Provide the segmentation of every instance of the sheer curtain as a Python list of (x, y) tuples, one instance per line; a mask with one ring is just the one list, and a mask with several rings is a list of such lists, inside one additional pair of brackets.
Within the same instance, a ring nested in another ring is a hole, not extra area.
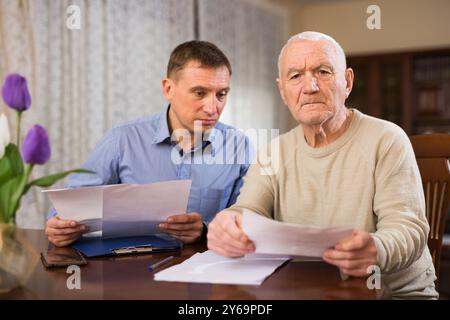
[[(196, 37), (216, 43), (230, 58), (233, 70), (231, 95), (222, 119), (226, 123), (242, 128), (279, 128), (281, 133), (286, 130), (288, 116), (281, 102), (276, 84), (278, 52), (286, 39), (287, 15), (285, 11), (258, 0), (19, 0), (0, 0), (0, 79), (10, 72), (17, 72), (27, 77), (32, 97), (32, 107), (23, 115), (22, 134), (35, 123), (45, 126), (51, 139), (52, 157), (49, 163), (43, 167), (35, 166), (33, 177), (77, 167), (83, 162), (107, 129), (116, 123), (159, 112), (165, 108), (166, 103), (161, 93), (161, 85), (170, 52), (178, 44)], [(18, 224), (23, 227), (40, 228), (44, 226), (48, 203), (37, 188), (33, 188), (23, 200), (17, 219)], [(76, 5), (80, 8), (81, 26), (80, 30), (71, 30), (65, 25), (68, 15), (66, 11), (69, 5)], [(0, 110), (7, 114), (14, 141), (16, 115), (0, 102)]]
[(229, 57), (233, 71), (230, 96), (221, 120), (243, 129), (268, 129), (273, 128), (280, 129), (280, 133), (287, 131), (289, 115), (281, 100), (276, 83), (278, 55), (288, 36), (288, 16), (287, 11), (265, 1), (245, 0), (199, 0), (199, 35), (201, 39), (215, 42), (225, 53)]
[[(35, 167), (34, 176), (77, 167), (83, 162), (104, 133), (112, 124), (161, 111), (167, 105), (161, 93), (161, 80), (165, 74), (165, 68), (170, 52), (177, 44), (194, 38), (194, 12), (193, 0), (116, 0), (112, 1), (90, 0), (57, 0), (31, 0), (27, 1), (1, 0), (0, 5), (0, 76), (2, 80), (8, 72), (18, 72), (27, 77), (32, 95), (32, 107), (23, 115), (22, 134), (36, 122), (45, 126), (50, 137), (52, 149), (52, 158), (44, 168)], [(25, 227), (43, 227), (45, 220), (44, 212), (48, 205), (35, 187), (23, 200), (17, 219), (18, 224)], [(68, 5), (79, 5), (81, 14), (81, 30), (69, 30), (66, 25)], [(15, 115), (3, 105), (0, 110), (7, 114), (13, 135), (16, 122)]]

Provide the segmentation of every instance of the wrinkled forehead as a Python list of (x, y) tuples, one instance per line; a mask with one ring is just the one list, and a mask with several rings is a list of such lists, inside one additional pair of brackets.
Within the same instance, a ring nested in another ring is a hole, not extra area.
[(336, 70), (341, 70), (345, 69), (345, 58), (339, 53), (337, 48), (327, 41), (303, 40), (293, 40), (286, 46), (280, 58), (280, 62), (281, 72), (283, 73), (290, 68), (295, 67), (300, 68), (323, 65), (330, 65)]

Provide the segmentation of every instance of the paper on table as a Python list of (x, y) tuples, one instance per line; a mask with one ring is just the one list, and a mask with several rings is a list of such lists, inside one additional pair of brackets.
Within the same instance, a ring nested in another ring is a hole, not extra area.
[(191, 180), (176, 180), (144, 185), (122, 184), (68, 189), (46, 190), (42, 192), (47, 193), (60, 218), (74, 220), (89, 226), (91, 232), (102, 230), (103, 238), (112, 237), (147, 235), (157, 233), (157, 224), (171, 215), (185, 213), (189, 196)]
[(257, 257), (249, 259), (245, 257), (235, 258), (228, 258), (219, 255), (210, 250), (203, 253), (197, 253), (182, 263), (158, 272), (154, 276), (155, 281), (170, 281), (183, 282), (206, 283), (229, 284), (259, 285), (280, 266), (285, 262), (289, 260), (289, 257)]
[(255, 253), (268, 254), (276, 254), (292, 256), (315, 257), (321, 257), (325, 250), (332, 247), (339, 241), (351, 236), (353, 231), (353, 228), (343, 227), (322, 228), (314, 227), (306, 227), (301, 225), (276, 221), (262, 216), (248, 210), (244, 210), (242, 221), (242, 227), (244, 232), (254, 243), (256, 248)]
[(186, 212), (191, 184), (192, 180), (176, 180), (144, 185), (126, 185), (122, 188), (105, 189), (103, 196), (103, 238), (130, 236), (130, 235), (137, 236), (161, 233), (157, 225), (171, 215), (187, 213)]

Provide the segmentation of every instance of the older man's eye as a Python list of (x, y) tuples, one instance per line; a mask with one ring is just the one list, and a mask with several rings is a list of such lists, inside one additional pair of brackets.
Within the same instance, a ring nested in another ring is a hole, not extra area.
[(332, 75), (332, 72), (328, 70), (324, 69), (320, 69), (318, 72), (319, 76), (323, 78), (324, 78), (328, 77)]
[(301, 76), (299, 74), (295, 74), (293, 75), (288, 79), (290, 80), (294, 80), (299, 78)]

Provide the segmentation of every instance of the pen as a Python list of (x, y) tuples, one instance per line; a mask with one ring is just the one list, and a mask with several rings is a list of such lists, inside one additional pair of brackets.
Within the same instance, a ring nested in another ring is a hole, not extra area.
[(156, 263), (151, 265), (148, 267), (149, 271), (153, 271), (157, 268), (169, 262), (175, 257), (172, 256), (170, 256)]

